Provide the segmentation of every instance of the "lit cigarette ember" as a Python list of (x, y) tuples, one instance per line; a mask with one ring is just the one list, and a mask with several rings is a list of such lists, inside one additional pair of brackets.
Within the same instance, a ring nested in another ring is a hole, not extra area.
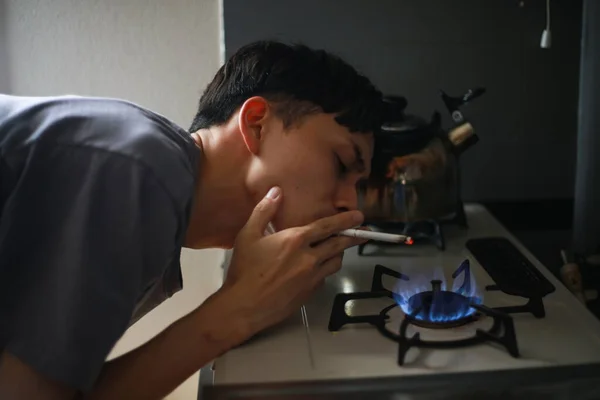
[(340, 232), (339, 231), (339, 235), (366, 239), (386, 242), (399, 243), (404, 243), (409, 245), (413, 244), (413, 239), (410, 237), (405, 235), (391, 234), (387, 233), (375, 232), (365, 230), (353, 229), (348, 229)]

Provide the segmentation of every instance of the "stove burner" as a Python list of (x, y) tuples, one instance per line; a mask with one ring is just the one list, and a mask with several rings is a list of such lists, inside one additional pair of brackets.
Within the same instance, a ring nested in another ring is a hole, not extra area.
[[(476, 311), (470, 304), (481, 304), (483, 297), (474, 283), (471, 275), (469, 259), (465, 259), (453, 274), (452, 290), (446, 290), (446, 281), (438, 278), (429, 282), (422, 281), (418, 275), (414, 280), (400, 281), (395, 285), (392, 296), (406, 315), (415, 315), (415, 325), (437, 328), (450, 328), (466, 324), (477, 319), (475, 315)], [(444, 277), (440, 269), (433, 272), (434, 277)], [(462, 275), (462, 284), (459, 280)], [(416, 312), (417, 308), (422, 311)]]
[[(384, 288), (382, 280), (384, 275), (395, 277), (400, 281), (410, 281), (408, 276), (380, 265), (375, 265), (371, 289), (367, 292), (341, 293), (335, 296), (328, 328), (331, 331), (339, 331), (345, 324), (368, 323), (376, 327), (382, 335), (398, 343), (398, 365), (404, 365), (406, 353), (413, 347), (428, 348), (455, 348), (493, 342), (503, 346), (512, 357), (520, 357), (512, 318), (508, 313), (531, 313), (538, 318), (545, 316), (542, 298), (530, 298), (526, 306), (489, 308), (481, 304), (481, 298), (465, 295), (471, 291), (469, 275), (465, 273), (465, 279), (460, 287), (451, 293), (443, 290), (443, 282), (439, 280), (431, 281), (432, 290), (412, 295), (406, 304), (397, 301), (400, 295)], [(482, 316), (493, 318), (493, 326), (488, 330), (476, 329), (474, 335), (463, 339), (448, 341), (431, 341), (421, 340), (418, 332), (411, 337), (407, 337), (407, 329), (410, 324), (427, 328), (449, 328), (463, 325), (476, 320)], [(378, 315), (347, 315), (345, 309), (346, 303), (351, 300), (370, 299), (385, 298), (396, 299), (394, 303), (384, 308)], [(458, 307), (468, 307), (468, 313), (449, 313), (454, 317), (441, 321), (428, 319), (436, 299), (439, 295), (443, 304), (451, 304), (447, 310), (454, 310)], [(407, 304), (411, 307), (409, 313), (405, 312), (398, 334), (389, 330), (385, 322), (389, 320), (388, 312), (399, 306), (404, 310)], [(453, 275), (454, 278), (469, 265), (464, 261)]]
[(475, 315), (475, 309), (471, 308), (470, 304), (479, 302), (477, 298), (470, 298), (454, 292), (441, 290), (442, 280), (431, 280), (432, 290), (415, 294), (408, 299), (408, 309), (421, 311), (413, 315), (414, 321), (412, 321), (414, 325), (434, 329), (458, 327), (477, 320), (478, 315)]

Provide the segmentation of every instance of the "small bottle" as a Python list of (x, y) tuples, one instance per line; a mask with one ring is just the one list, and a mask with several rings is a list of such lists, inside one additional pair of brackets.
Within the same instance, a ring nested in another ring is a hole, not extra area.
[(585, 305), (587, 301), (583, 287), (583, 281), (579, 266), (574, 260), (572, 252), (561, 250), (561, 257), (563, 261), (563, 265), (560, 269), (560, 273), (561, 279), (567, 288), (579, 301)]

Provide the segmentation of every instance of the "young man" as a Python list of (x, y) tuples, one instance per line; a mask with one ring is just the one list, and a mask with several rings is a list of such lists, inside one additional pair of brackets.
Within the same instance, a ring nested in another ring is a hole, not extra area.
[[(345, 62), (325, 52), (273, 42), (256, 42), (241, 49), (219, 70), (203, 95), (189, 133), (151, 111), (124, 101), (70, 96), (46, 98), (0, 96), (0, 399), (162, 398), (205, 364), (264, 329), (279, 322), (297, 310), (326, 277), (340, 269), (343, 251), (360, 241), (335, 235), (338, 231), (360, 225), (363, 215), (357, 211), (356, 183), (368, 175), (373, 146), (373, 134), (380, 124), (381, 93)], [(110, 362), (104, 360), (128, 326), (181, 288), (179, 253), (182, 246), (197, 249), (212, 247), (234, 248), (230, 269), (222, 288), (199, 307), (141, 347)], [(264, 235), (269, 222), (277, 233)]]

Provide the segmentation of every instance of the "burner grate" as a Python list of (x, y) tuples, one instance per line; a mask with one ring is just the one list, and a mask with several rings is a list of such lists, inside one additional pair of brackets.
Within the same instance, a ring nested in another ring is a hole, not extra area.
[[(440, 324), (421, 320), (416, 317), (423, 311), (423, 305), (415, 309), (410, 315), (406, 314), (400, 324), (399, 334), (389, 330), (385, 323), (389, 320), (389, 312), (398, 306), (396, 301), (383, 309), (380, 313), (372, 315), (348, 315), (345, 310), (345, 306), (348, 301), (381, 298), (389, 298), (394, 300), (397, 295), (383, 287), (382, 279), (385, 274), (408, 282), (410, 277), (379, 264), (375, 267), (370, 291), (364, 292), (342, 293), (337, 294), (334, 301), (328, 327), (329, 331), (338, 331), (347, 324), (367, 323), (373, 325), (384, 336), (398, 343), (398, 365), (405, 365), (405, 354), (413, 347), (428, 348), (454, 348), (477, 345), (491, 342), (503, 346), (512, 357), (519, 357), (519, 352), (513, 320), (509, 314), (516, 313), (530, 312), (537, 318), (542, 318), (545, 314), (542, 298), (530, 298), (526, 305), (517, 307), (506, 307), (490, 308), (478, 303), (473, 299), (469, 299), (469, 307), (473, 308), (476, 312), (464, 318)], [(447, 328), (459, 326), (476, 320), (484, 316), (494, 319), (490, 330), (476, 329), (474, 336), (457, 340), (443, 341), (433, 341), (421, 340), (419, 332), (408, 338), (407, 330), (410, 325), (432, 328), (437, 324), (436, 328)], [(453, 275), (457, 275), (461, 269), (465, 269), (465, 262)]]
[(410, 316), (403, 319), (400, 326), (400, 331), (399, 335), (395, 335), (384, 326), (382, 328), (389, 332), (386, 336), (391, 338), (399, 343), (398, 358), (399, 365), (404, 365), (406, 353), (413, 347), (428, 348), (454, 348), (471, 346), (488, 342), (494, 342), (505, 347), (512, 357), (519, 357), (519, 352), (513, 322), (511, 317), (505, 314), (478, 304), (471, 303), (471, 307), (475, 308), (482, 314), (493, 318), (493, 325), (489, 330), (477, 329), (474, 336), (463, 339), (451, 341), (427, 341), (421, 340), (418, 332), (409, 338), (406, 332), (409, 324), (414, 324), (417, 320)]

